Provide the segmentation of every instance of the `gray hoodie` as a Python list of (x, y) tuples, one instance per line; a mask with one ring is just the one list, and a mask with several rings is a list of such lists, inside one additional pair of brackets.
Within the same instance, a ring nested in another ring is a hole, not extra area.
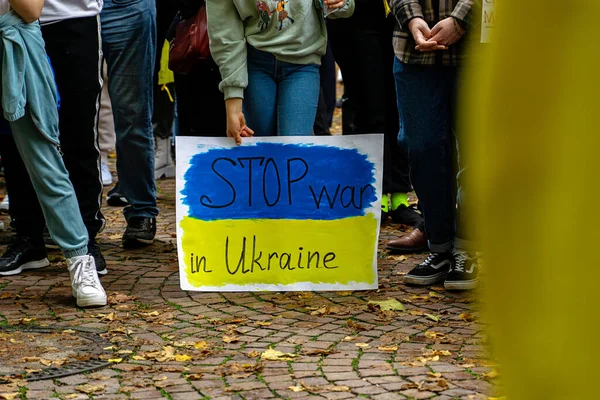
[(95, 16), (99, 14), (102, 8), (103, 0), (46, 0), (40, 19), (40, 23), (43, 25), (57, 22), (68, 19)]

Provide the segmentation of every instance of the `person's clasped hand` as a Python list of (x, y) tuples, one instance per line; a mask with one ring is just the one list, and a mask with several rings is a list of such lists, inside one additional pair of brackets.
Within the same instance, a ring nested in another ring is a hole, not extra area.
[(415, 41), (416, 45), (415, 49), (424, 52), (428, 52), (442, 50), (447, 50), (449, 46), (455, 44), (462, 36), (464, 32), (456, 23), (453, 17), (449, 17), (437, 23), (431, 30), (425, 20), (421, 18), (414, 18), (409, 23), (409, 29)]

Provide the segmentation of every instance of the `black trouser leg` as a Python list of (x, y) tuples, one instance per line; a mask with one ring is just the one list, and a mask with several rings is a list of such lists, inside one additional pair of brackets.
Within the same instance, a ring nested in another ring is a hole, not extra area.
[(64, 162), (75, 190), (82, 216), (90, 238), (94, 239), (99, 231), (104, 227), (105, 220), (100, 210), (103, 186), (101, 181), (100, 162), (100, 154), (98, 144), (97, 119), (101, 86), (101, 60), (99, 22), (96, 16), (70, 19), (44, 26), (42, 30), (47, 52), (54, 68), (58, 90), (61, 97), (60, 120), (61, 147), (64, 154)]
[(175, 74), (179, 128), (178, 135), (183, 136), (198, 136), (221, 137), (226, 136), (226, 114), (224, 98), (218, 87), (221, 77), (217, 66), (213, 63), (208, 63), (196, 67), (193, 71), (187, 74)]
[(43, 231), (45, 224), (45, 220), (34, 189), (32, 185), (27, 171), (18, 151), (12, 135), (8, 134), (0, 134), (0, 154), (3, 163), (5, 180), (7, 191), (10, 197), (10, 215), (18, 235), (29, 237), (33, 244), (40, 247), (44, 245), (43, 236)]
[(391, 40), (393, 28), (393, 22), (391, 18), (386, 19), (382, 2), (381, 7), (361, 8), (358, 3), (354, 15), (349, 19), (329, 21), (328, 27), (334, 56), (341, 70), (344, 79), (345, 95), (348, 99), (343, 106), (343, 113), (349, 109), (352, 113), (352, 122), (344, 118), (344, 134), (362, 134), (383, 133), (385, 137), (384, 142), (384, 168), (383, 189), (384, 193), (408, 192), (412, 190), (409, 178), (409, 172), (406, 149), (400, 148), (397, 142), (399, 123), (393, 72), (393, 59), (394, 55)]

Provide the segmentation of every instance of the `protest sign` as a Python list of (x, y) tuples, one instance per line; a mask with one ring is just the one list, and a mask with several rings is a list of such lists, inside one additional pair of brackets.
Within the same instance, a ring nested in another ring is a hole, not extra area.
[(481, 42), (484, 43), (490, 43), (492, 39), (493, 32), (496, 26), (496, 9), (495, 0), (483, 0), (482, 5)]
[(312, 290), (356, 290), (377, 288), (377, 247), (380, 223), (383, 146), (383, 135), (335, 137), (272, 137), (244, 139), (244, 144), (237, 146), (228, 138), (177, 137), (177, 236), (181, 287), (185, 290), (213, 291)]

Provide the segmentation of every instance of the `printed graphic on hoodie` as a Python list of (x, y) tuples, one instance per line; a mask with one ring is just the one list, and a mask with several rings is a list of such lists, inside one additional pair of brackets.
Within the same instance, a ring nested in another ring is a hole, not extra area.
[(259, 23), (258, 25), (262, 31), (267, 28), (271, 22), (271, 20), (276, 13), (277, 15), (277, 19), (279, 23), (278, 30), (282, 30), (285, 22), (288, 21), (292, 24), (294, 23), (294, 20), (289, 14), (285, 7), (289, 2), (289, 1), (282, 0), (276, 1), (274, 6), (270, 5), (272, 4), (270, 0), (258, 0), (256, 4), (259, 14)]

